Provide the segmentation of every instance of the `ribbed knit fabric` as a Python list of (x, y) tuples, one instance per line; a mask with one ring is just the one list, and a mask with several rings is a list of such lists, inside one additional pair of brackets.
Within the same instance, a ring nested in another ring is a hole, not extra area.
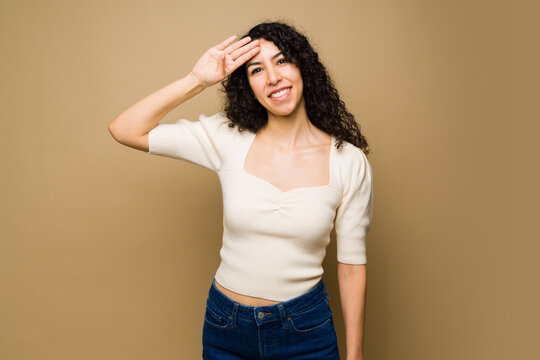
[(323, 273), (322, 264), (330, 238), (331, 229), (335, 226), (337, 245), (337, 261), (348, 264), (366, 264), (366, 240), (371, 221), (373, 205), (372, 171), (369, 162), (361, 149), (346, 141), (341, 149), (335, 149), (335, 137), (332, 136), (332, 147), (330, 151), (330, 183), (323, 186), (298, 187), (285, 192), (267, 181), (245, 171), (243, 167), (249, 149), (255, 137), (255, 133), (248, 131), (240, 133), (237, 127), (230, 128), (226, 125), (230, 121), (222, 111), (211, 116), (200, 115), (199, 121), (181, 119), (171, 124), (159, 124), (148, 133), (149, 153), (188, 161), (215, 171), (219, 176), (223, 197), (223, 233), (220, 264), (214, 278), (227, 289), (242, 294), (277, 301), (285, 301), (302, 294), (317, 284)]

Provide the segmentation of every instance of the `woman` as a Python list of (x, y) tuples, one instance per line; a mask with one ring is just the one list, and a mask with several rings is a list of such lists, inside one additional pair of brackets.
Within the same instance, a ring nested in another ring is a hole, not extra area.
[[(367, 160), (367, 143), (353, 117), (340, 99), (323, 65), (305, 37), (289, 25), (274, 22), (258, 24), (237, 42), (234, 35), (205, 52), (188, 75), (144, 98), (126, 110), (109, 125), (109, 131), (118, 142), (145, 152), (189, 161), (217, 172), (222, 186), (224, 213), (223, 245), (220, 251), (221, 262), (208, 293), (203, 330), (203, 359), (339, 359), (336, 334), (322, 267), (331, 229), (335, 227), (337, 239), (338, 279), (346, 332), (347, 360), (363, 359), (363, 334), (366, 280), (366, 238), (371, 220), (373, 201), (371, 168)], [(182, 119), (173, 124), (159, 124), (159, 120), (174, 108), (208, 87), (221, 81), (226, 95), (225, 110), (209, 117), (203, 115), (195, 122)]]

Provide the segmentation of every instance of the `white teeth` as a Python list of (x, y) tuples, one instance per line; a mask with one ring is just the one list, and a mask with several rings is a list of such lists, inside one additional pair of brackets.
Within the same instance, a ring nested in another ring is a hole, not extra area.
[(269, 97), (273, 97), (273, 98), (282, 96), (288, 92), (289, 90), (290, 92), (290, 88), (288, 88), (283, 90), (282, 90), (276, 93), (270, 94), (272, 95)]

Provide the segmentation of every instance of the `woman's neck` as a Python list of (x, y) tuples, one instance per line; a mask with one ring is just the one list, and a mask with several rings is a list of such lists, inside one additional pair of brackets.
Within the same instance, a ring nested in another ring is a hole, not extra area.
[(268, 112), (268, 123), (259, 131), (264, 138), (273, 143), (278, 145), (284, 149), (291, 149), (297, 147), (302, 147), (310, 142), (310, 140), (316, 137), (317, 130), (314, 125), (310, 122), (304, 106), (298, 106), (294, 112), (288, 115), (278, 115)]

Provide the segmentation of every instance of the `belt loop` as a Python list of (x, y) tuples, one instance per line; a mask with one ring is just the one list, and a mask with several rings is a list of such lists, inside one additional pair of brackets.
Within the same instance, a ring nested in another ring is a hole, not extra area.
[(321, 277), (321, 280), (323, 284), (325, 294), (328, 295), (328, 293), (326, 285), (323, 279)]
[(237, 315), (239, 304), (234, 302), (231, 316), (232, 326), (234, 328), (238, 327), (237, 326)]
[(288, 319), (282, 304), (278, 304), (277, 306), (278, 308), (282, 324), (282, 328), (284, 329), (288, 329), (289, 327)]

